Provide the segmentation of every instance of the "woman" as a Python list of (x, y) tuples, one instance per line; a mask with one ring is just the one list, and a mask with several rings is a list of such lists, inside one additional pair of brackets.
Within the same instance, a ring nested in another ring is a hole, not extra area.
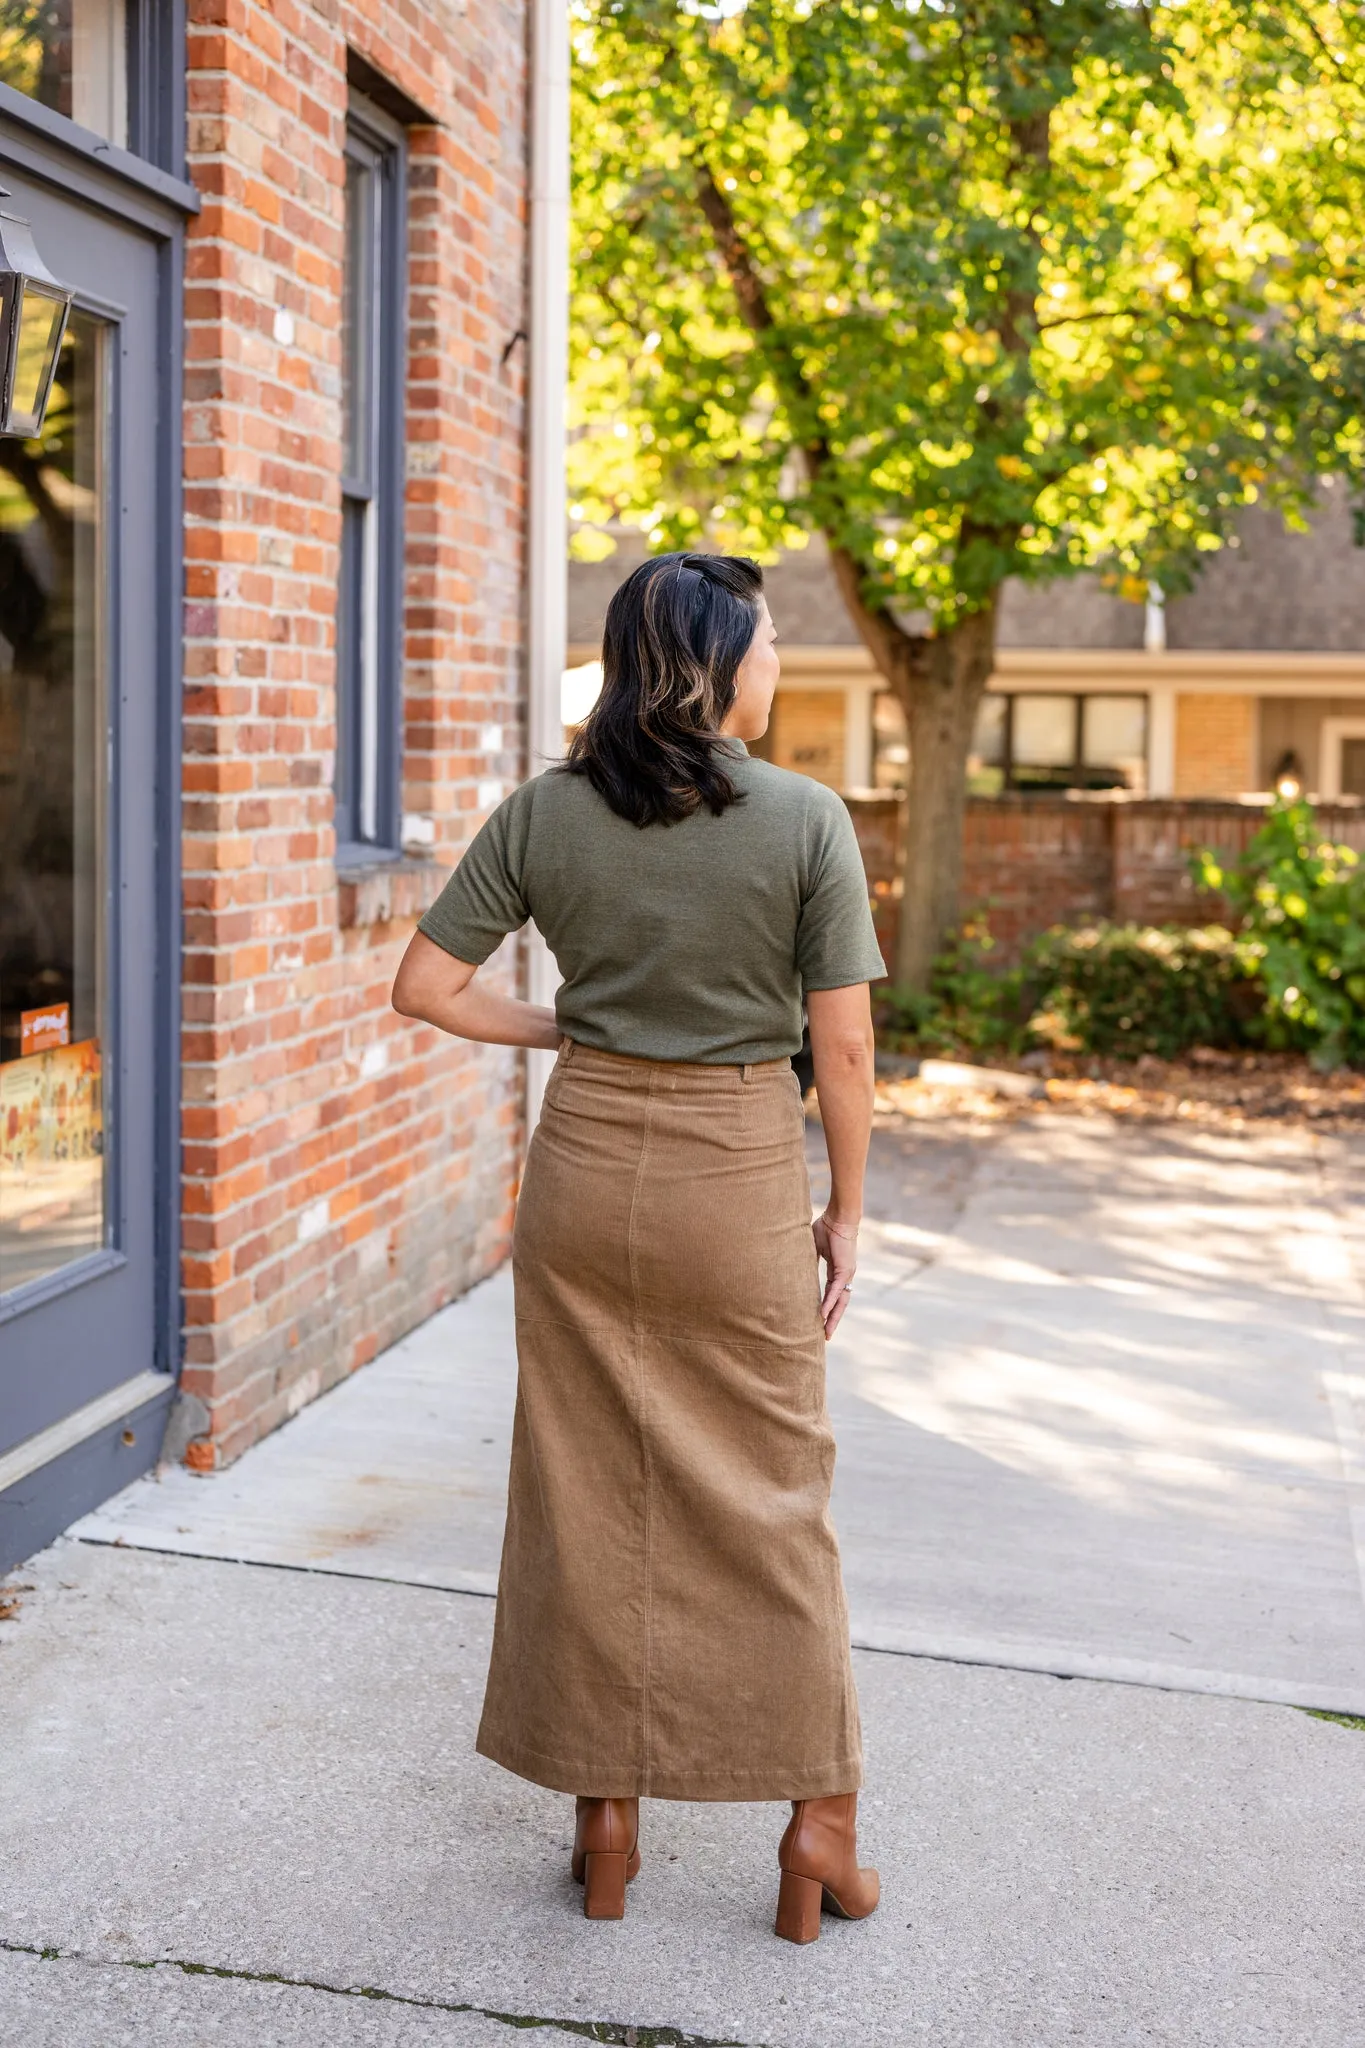
[[(573, 1866), (590, 1918), (619, 1918), (638, 1863), (638, 1797), (794, 1802), (779, 1852), (778, 1934), (802, 1942), (819, 1935), (821, 1905), (861, 1918), (877, 1905), (877, 1873), (857, 1868), (855, 1830), (862, 1754), (838, 1551), (827, 1508), (835, 1452), (824, 1399), (824, 1350), (852, 1287), (873, 1096), (869, 980), (882, 974), (858, 848), (844, 804), (820, 785), (750, 757), (743, 743), (765, 732), (779, 666), (759, 568), (744, 559), (680, 553), (647, 561), (618, 590), (606, 618), (603, 691), (563, 763), (520, 786), (486, 821), (412, 940), (394, 985), (395, 1008), (471, 1040), (560, 1050), (527, 1159), (513, 1246), (519, 1368), (507, 1525), (479, 1751), (532, 1782), (579, 1795)], [(476, 968), (530, 917), (545, 935), (563, 978), (553, 1012), (480, 988)], [(832, 1178), (831, 1202), (812, 1227), (801, 1094), (789, 1060), (801, 1046), (804, 1001)]]

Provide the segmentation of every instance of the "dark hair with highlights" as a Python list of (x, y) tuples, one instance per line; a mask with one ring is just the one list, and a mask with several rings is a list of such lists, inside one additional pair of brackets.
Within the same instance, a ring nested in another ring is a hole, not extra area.
[(735, 703), (737, 671), (752, 643), (761, 614), (762, 572), (749, 558), (675, 552), (650, 559), (634, 571), (614, 594), (605, 619), (602, 692), (568, 749), (568, 771), (586, 776), (615, 813), (639, 826), (680, 821), (704, 804), (716, 815), (743, 797), (724, 767), (725, 749), (719, 728)]

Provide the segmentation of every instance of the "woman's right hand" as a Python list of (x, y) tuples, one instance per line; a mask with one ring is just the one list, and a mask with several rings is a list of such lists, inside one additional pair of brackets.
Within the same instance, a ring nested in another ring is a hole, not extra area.
[(812, 1225), (817, 1254), (825, 1264), (826, 1273), (820, 1311), (826, 1338), (832, 1337), (846, 1309), (857, 1264), (857, 1227), (823, 1214)]

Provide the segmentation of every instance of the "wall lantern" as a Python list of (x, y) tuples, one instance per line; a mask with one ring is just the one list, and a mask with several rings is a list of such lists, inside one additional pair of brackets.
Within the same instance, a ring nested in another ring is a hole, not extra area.
[[(73, 293), (53, 276), (36, 251), (28, 221), (0, 207), (0, 434), (29, 439), (41, 433)], [(0, 201), (11, 195), (0, 185)]]
[(1291, 748), (1284, 751), (1277, 762), (1273, 774), (1273, 781), (1276, 795), (1285, 803), (1296, 803), (1303, 792), (1304, 770), (1302, 760), (1296, 751)]

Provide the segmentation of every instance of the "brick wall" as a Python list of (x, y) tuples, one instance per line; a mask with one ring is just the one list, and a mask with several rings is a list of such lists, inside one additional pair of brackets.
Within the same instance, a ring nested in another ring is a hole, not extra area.
[[(205, 200), (188, 248), (186, 430), (184, 1282), (188, 1330), (183, 1392), (205, 1404), (190, 1463), (220, 1464), (495, 1265), (506, 1251), (520, 1142), (520, 1067), (515, 1054), (459, 1047), (391, 1013), (387, 988), (414, 921), (490, 804), (522, 771), (523, 349), (505, 346), (525, 323), (526, 0), (471, 0), (466, 9), (414, 0), (189, 0), (190, 171)], [(339, 883), (333, 862), (334, 673), (340, 508), (340, 283), (347, 43), (435, 119), (410, 131), (404, 807), (435, 819), (438, 861)]]
[[(1030, 938), (1054, 923), (1075, 923), (1098, 917), (1142, 923), (1204, 923), (1227, 916), (1224, 902), (1195, 891), (1187, 870), (1191, 852), (1205, 845), (1235, 859), (1264, 822), (1264, 806), (1207, 800), (1073, 801), (1028, 796), (969, 801), (964, 838), (963, 912), (986, 908), (1001, 966), (1010, 963)], [(898, 912), (898, 864), (905, 800), (889, 797), (847, 799), (863, 853), (883, 957), (893, 960)], [(1365, 806), (1319, 806), (1317, 815), (1324, 836), (1351, 845), (1365, 855)]]
[(1254, 697), (1221, 692), (1205, 694), (1179, 694), (1176, 699), (1175, 778), (1177, 796), (1234, 796), (1259, 786), (1256, 740), (1257, 711)]

